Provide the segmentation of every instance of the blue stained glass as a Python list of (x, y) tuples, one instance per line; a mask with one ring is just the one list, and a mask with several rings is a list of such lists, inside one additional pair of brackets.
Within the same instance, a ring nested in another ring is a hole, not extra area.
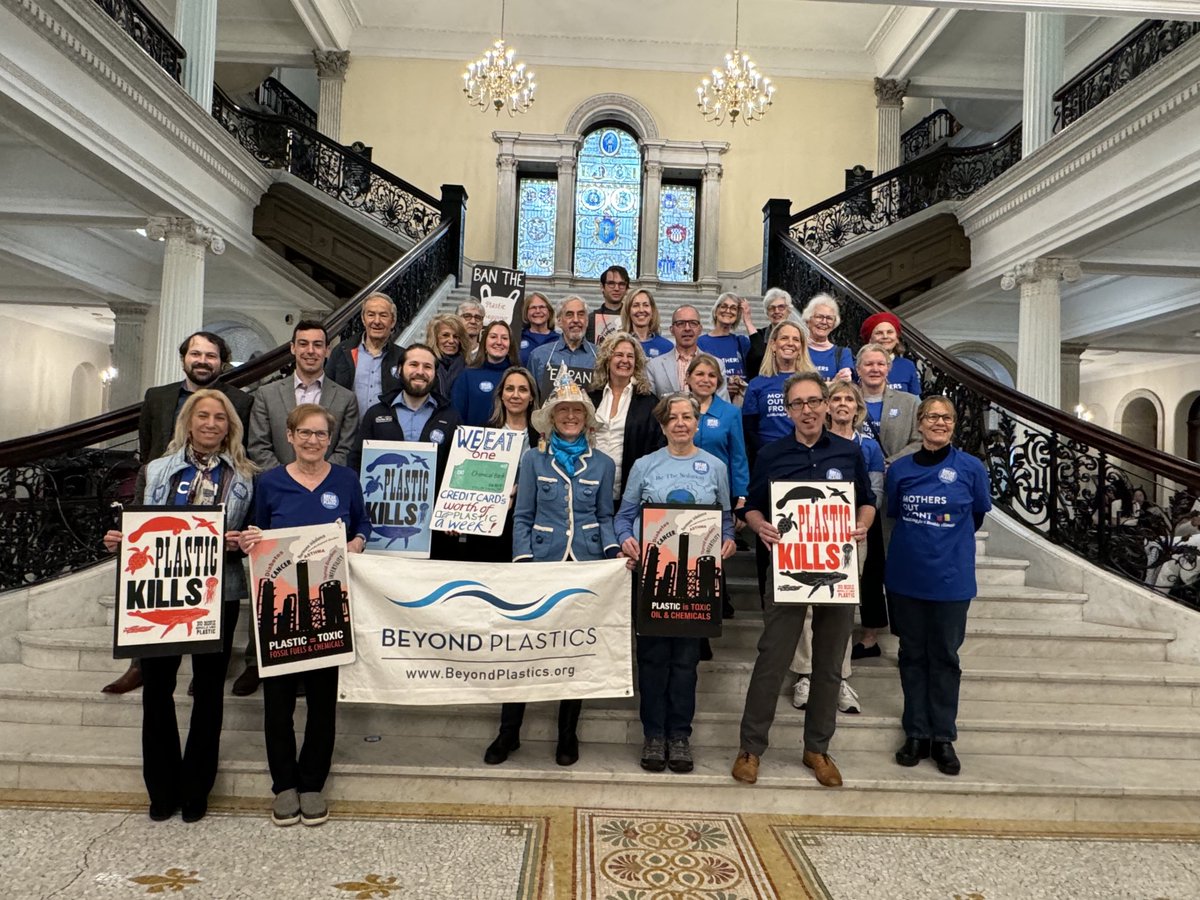
[(619, 128), (605, 127), (592, 132), (585, 137), (577, 165), (574, 271), (578, 277), (596, 277), (611, 265), (621, 265), (636, 274), (641, 192), (641, 158), (636, 138)]
[(528, 275), (548, 276), (553, 274), (554, 264), (557, 199), (557, 183), (555, 179), (533, 178), (521, 178), (519, 188), (517, 234), (516, 267)]
[(661, 281), (674, 282), (695, 282), (694, 266), (696, 226), (697, 187), (688, 185), (664, 185), (660, 192), (660, 201), (657, 264), (658, 277)]

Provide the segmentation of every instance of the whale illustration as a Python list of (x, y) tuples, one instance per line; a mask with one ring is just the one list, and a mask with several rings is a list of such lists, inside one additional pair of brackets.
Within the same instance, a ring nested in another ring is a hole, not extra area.
[(808, 485), (800, 485), (788, 491), (776, 504), (777, 508), (781, 510), (790, 502), (794, 500), (808, 500), (814, 502), (820, 499), (824, 499), (826, 495), (821, 489)]
[(405, 549), (407, 549), (411, 538), (421, 532), (421, 528), (414, 526), (372, 525), (372, 531), (388, 539), (384, 549), (389, 549), (396, 540), (403, 540)]
[(137, 543), (146, 532), (164, 532), (169, 531), (173, 535), (177, 535), (185, 531), (191, 530), (191, 525), (183, 518), (172, 516), (155, 516), (143, 523), (129, 538), (130, 543)]
[(170, 609), (158, 609), (146, 611), (135, 610), (129, 611), (128, 615), (144, 619), (154, 625), (166, 626), (160, 637), (164, 637), (168, 633), (177, 625), (185, 625), (189, 636), (193, 633), (193, 622), (210, 614), (208, 609), (192, 607), (194, 608)]
[(410, 457), (400, 453), (393, 452), (389, 452), (380, 455), (369, 464), (366, 469), (367, 474), (373, 472), (375, 468), (385, 465), (398, 465), (405, 466), (413, 464), (419, 465), (427, 471), (429, 470), (428, 461), (422, 457)]
[(813, 588), (807, 596), (811, 598), (821, 587), (828, 587), (830, 598), (834, 596), (834, 585), (848, 578), (847, 573), (837, 572), (822, 573), (818, 572), (788, 572), (780, 571), (780, 575), (793, 579), (801, 584)]

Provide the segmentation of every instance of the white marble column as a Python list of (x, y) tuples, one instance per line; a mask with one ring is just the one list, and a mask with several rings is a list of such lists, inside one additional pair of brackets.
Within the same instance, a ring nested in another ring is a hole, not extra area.
[(909, 79), (890, 79), (874, 78), (874, 87), (877, 104), (877, 125), (878, 137), (876, 171), (877, 175), (892, 170), (901, 164), (901, 117), (904, 98), (909, 86)]
[(203, 109), (208, 110), (212, 108), (216, 41), (218, 0), (177, 0), (175, 14), (174, 35), (187, 52), (183, 62), (181, 84)]
[(1063, 343), (1060, 347), (1060, 376), (1061, 380), (1060, 397), (1060, 406), (1063, 411), (1074, 414), (1075, 407), (1080, 403), (1080, 377), (1081, 355), (1087, 348), (1087, 344), (1073, 343)]
[(697, 281), (707, 288), (714, 289), (719, 288), (719, 280), (717, 276), (720, 194), (723, 167), (717, 163), (707, 163), (703, 170), (701, 187), (699, 233), (699, 254), (696, 265)]
[(109, 409), (118, 409), (140, 401), (145, 388), (142, 377), (142, 357), (145, 338), (145, 324), (148, 308), (144, 305), (121, 301), (107, 301), (115, 317), (112, 351), (113, 364), (118, 372), (116, 380), (109, 386)]
[(208, 227), (186, 217), (154, 217), (149, 220), (146, 229), (148, 239), (164, 242), (164, 256), (158, 320), (156, 353), (152, 384), (157, 385), (178, 380), (180, 371), (178, 347), (183, 338), (202, 328), (203, 316), (205, 255), (208, 248), (218, 255), (224, 252), (225, 242)]
[(573, 277), (575, 193), (577, 162), (573, 143), (569, 149), (571, 155), (561, 155), (557, 161), (557, 202), (556, 215), (554, 279), (569, 279)]
[(1020, 287), (1018, 335), (1017, 390), (1057, 408), (1061, 401), (1061, 281), (1076, 282), (1081, 276), (1079, 261), (1062, 258), (1039, 258), (1020, 263), (1002, 276), (1001, 285), (1004, 290)]
[(1023, 100), (1022, 155), (1027, 156), (1048, 141), (1053, 134), (1054, 118), (1053, 94), (1063, 84), (1065, 48), (1064, 16), (1054, 13), (1029, 12), (1025, 14), (1025, 34)]
[(659, 159), (658, 147), (653, 152), (647, 147), (646, 158), (643, 163), (643, 189), (640, 239), (639, 244), (639, 279), (644, 283), (654, 284), (657, 280), (658, 274), (657, 268), (658, 238), (660, 223), (662, 176), (662, 165)]
[(517, 159), (513, 154), (499, 153), (496, 160), (497, 170), (497, 209), (494, 263), (499, 266), (512, 267), (515, 259), (515, 232), (518, 200)]
[(343, 87), (350, 60), (350, 51), (326, 51), (314, 50), (313, 55), (319, 83), (318, 116), (317, 128), (325, 135), (335, 141), (341, 143), (341, 118)]

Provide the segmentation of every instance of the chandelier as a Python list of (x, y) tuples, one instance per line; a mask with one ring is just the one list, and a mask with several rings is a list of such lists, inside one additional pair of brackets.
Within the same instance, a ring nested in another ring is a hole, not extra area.
[(740, 50), (740, 0), (735, 8), (735, 50), (725, 55), (723, 68), (713, 68), (710, 77), (705, 77), (697, 88), (698, 106), (705, 120), (721, 125), (728, 118), (732, 125), (740, 118), (745, 123), (761, 119), (772, 102), (776, 88), (767, 77), (763, 76), (748, 55)]
[(497, 114), (506, 107), (510, 116), (527, 111), (534, 100), (535, 85), (533, 72), (527, 71), (524, 62), (514, 63), (514, 50), (505, 46), (504, 36), (505, 0), (502, 1), (500, 36), (481, 58), (469, 64), (463, 75), (463, 90), (470, 105), (479, 107), (482, 112), (492, 108)]

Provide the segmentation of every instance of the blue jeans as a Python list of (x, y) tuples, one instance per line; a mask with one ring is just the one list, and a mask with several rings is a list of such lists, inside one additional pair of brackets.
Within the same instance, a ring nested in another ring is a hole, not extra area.
[(690, 737), (695, 709), (697, 671), (702, 639), (637, 636), (637, 652), (641, 719), (645, 738), (671, 738)]
[(963, 642), (970, 601), (929, 601), (888, 592), (891, 609), (891, 629), (899, 638), (899, 668), (904, 700), (902, 726), (907, 738), (952, 741), (957, 739), (956, 721), (961, 677), (958, 651)]

